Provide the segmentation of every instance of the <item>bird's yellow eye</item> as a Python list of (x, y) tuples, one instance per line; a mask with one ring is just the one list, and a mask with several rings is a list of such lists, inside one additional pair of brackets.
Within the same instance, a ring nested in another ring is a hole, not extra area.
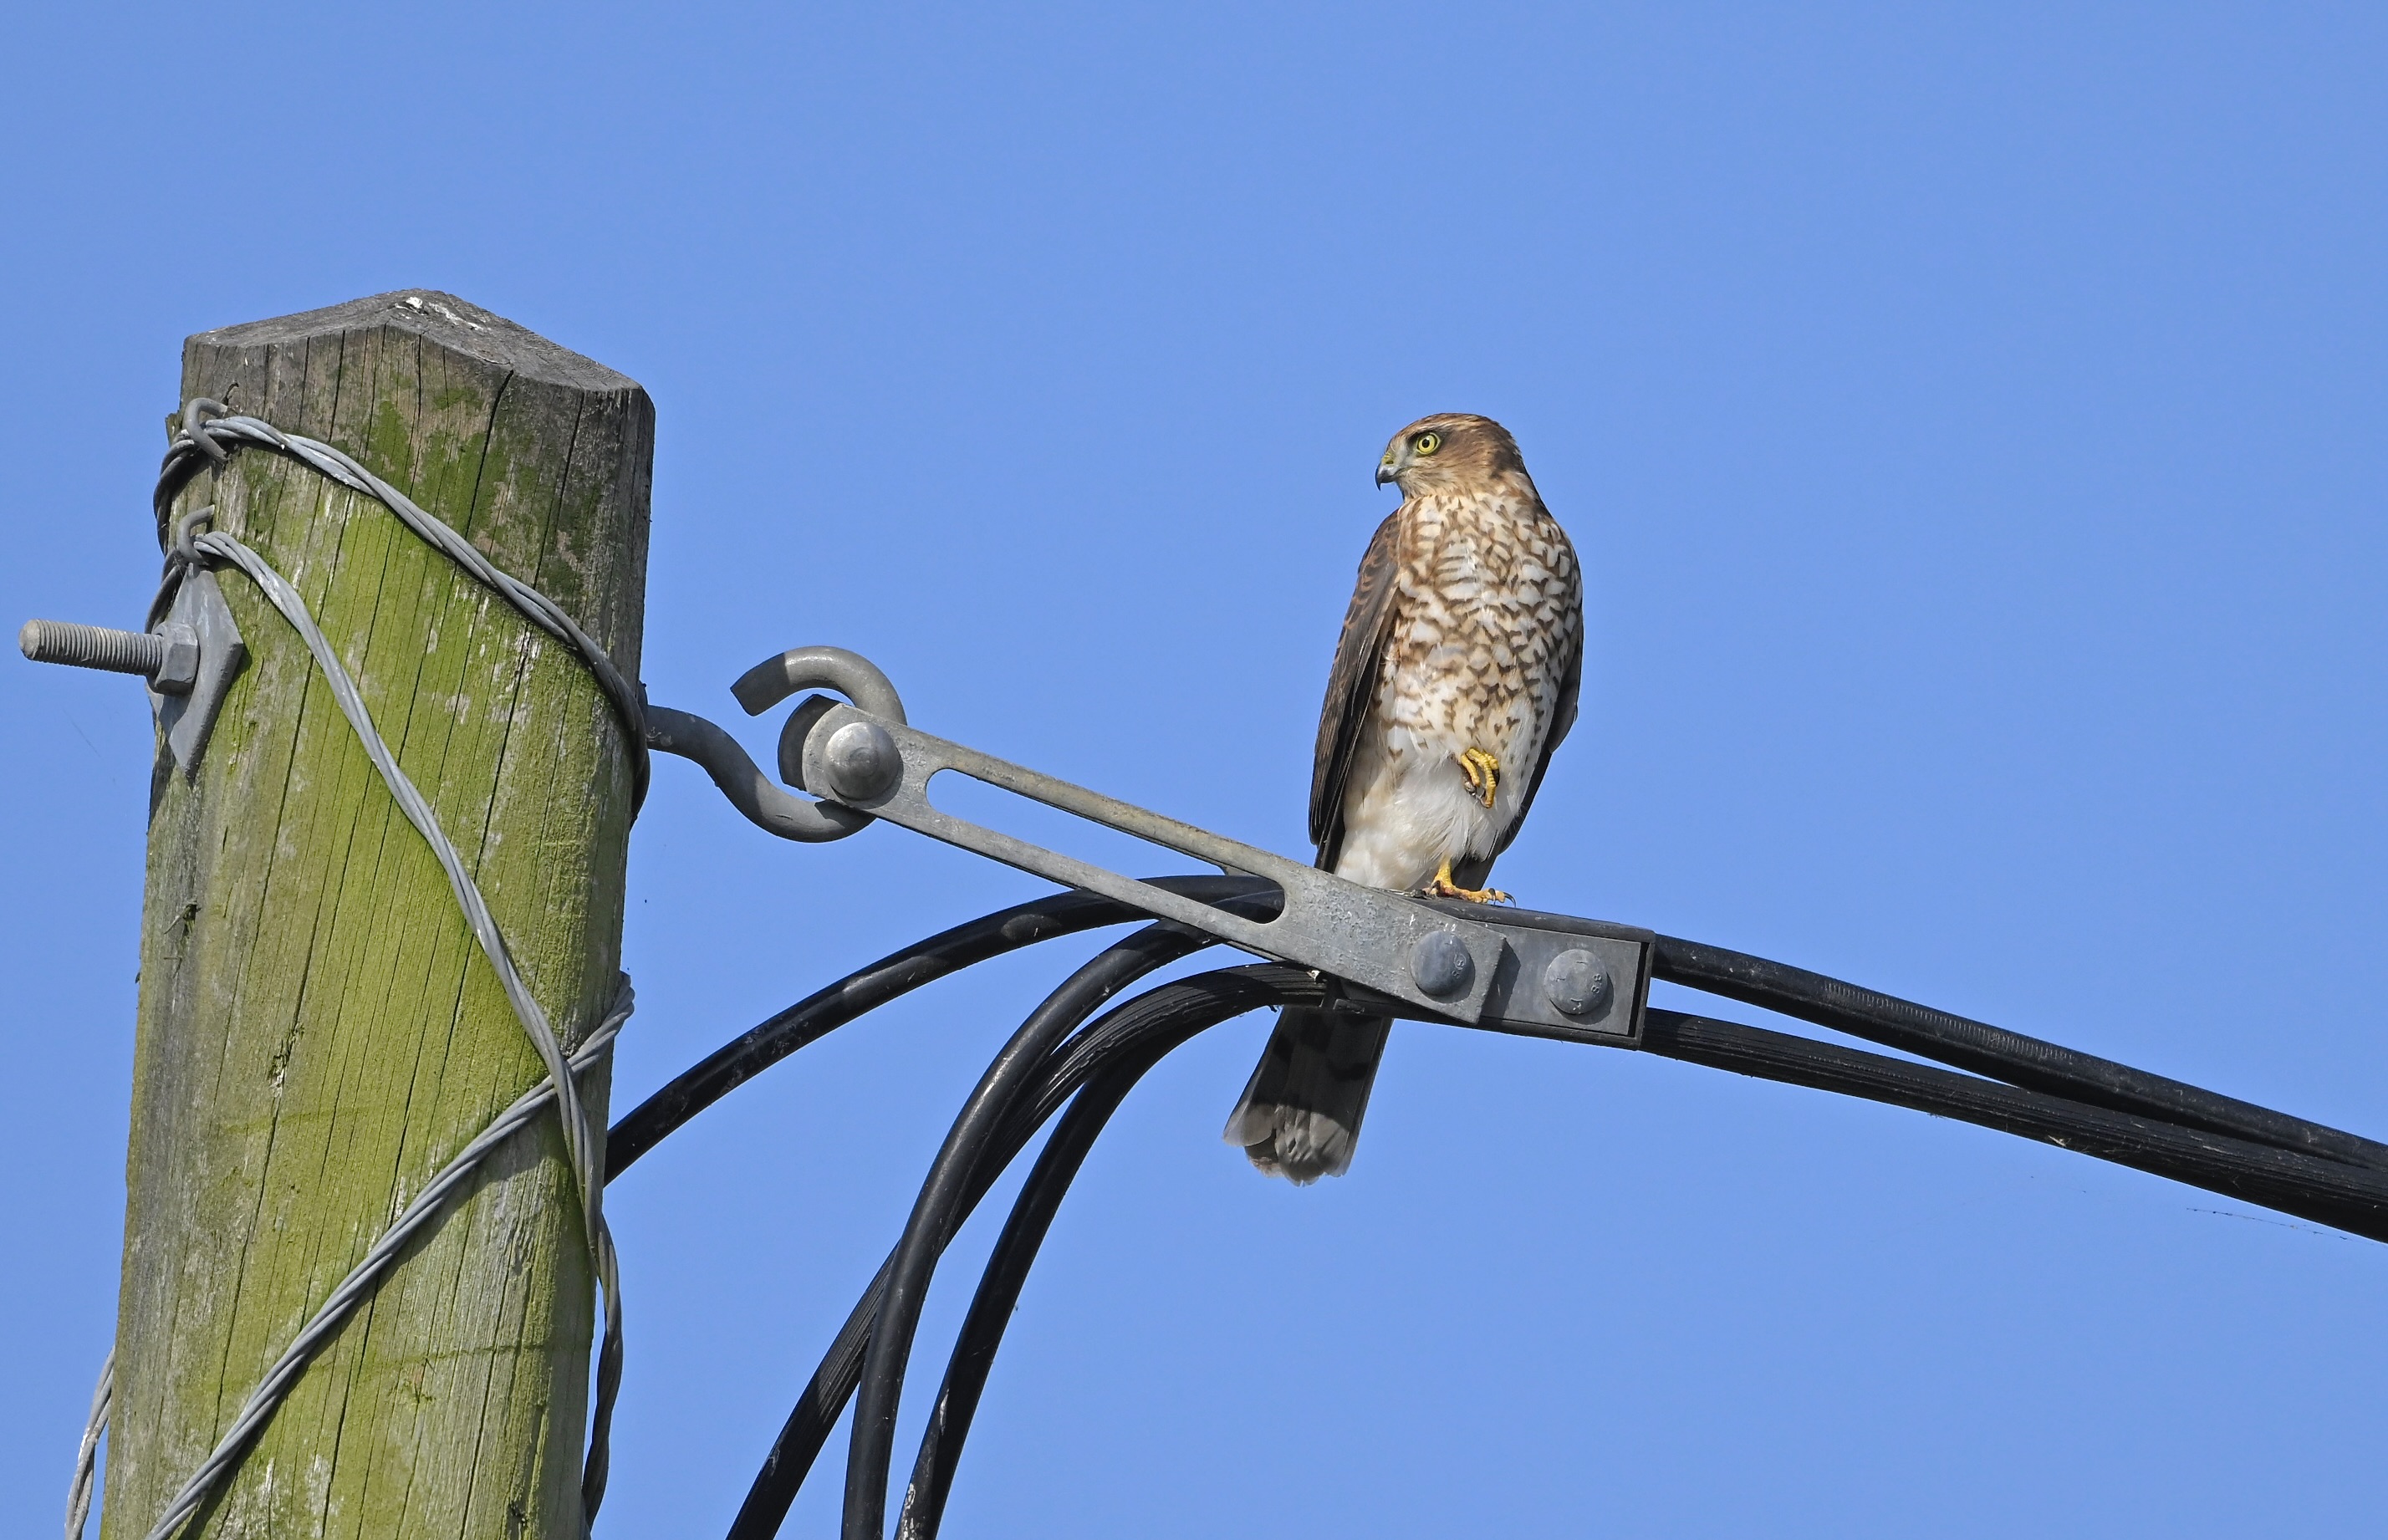
[(1419, 456), (1430, 456), (1438, 451), (1442, 444), (1442, 440), (1438, 433), (1429, 431), (1418, 436), (1414, 444), (1414, 452)]

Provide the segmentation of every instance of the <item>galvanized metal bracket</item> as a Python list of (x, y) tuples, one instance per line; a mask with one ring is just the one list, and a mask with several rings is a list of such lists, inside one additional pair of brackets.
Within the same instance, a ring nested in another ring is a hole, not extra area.
[[(1421, 899), (1361, 885), (926, 733), (849, 705), (817, 696), (801, 704), (781, 739), (781, 778), (819, 796), (1056, 882), (1104, 895), (1145, 912), (1186, 924), (1254, 955), (1312, 967), (1355, 986), (1354, 1001), (1413, 1015), (1566, 1039), (1629, 1046), (1638, 1040), (1650, 969), (1651, 933), (1566, 917)], [(1277, 886), (1284, 897), (1279, 915), (1264, 922), (1236, 915), (956, 816), (934, 805), (930, 782), (945, 771), (970, 777), (1079, 818)]]
[(149, 681), (148, 696), (176, 765), (187, 775), (195, 774), (233, 681), (247, 659), (245, 643), (212, 571), (195, 566), (185, 571), (161, 630), (186, 629), (197, 640), (197, 659), (188, 684), (177, 694), (168, 686), (180, 682), (161, 672)]
[[(893, 683), (866, 659), (843, 649), (809, 646), (773, 656), (741, 677), (733, 694), (754, 715), (807, 688), (838, 689), (857, 705), (817, 694), (799, 702), (781, 727), (778, 754), (780, 780), (822, 800), (811, 803), (773, 787), (740, 745), (705, 718), (648, 705), (649, 746), (699, 762), (740, 811), (766, 832), (807, 844), (844, 838), (881, 819), (1064, 885), (1099, 894), (1264, 958), (1315, 969), (1342, 983), (1354, 1008), (1584, 1042), (1635, 1047), (1640, 1037), (1656, 940), (1649, 931), (1569, 917), (1412, 896), (1370, 887), (910, 728)], [(1227, 911), (954, 815), (932, 801), (932, 779), (946, 771), (973, 779), (1088, 821), (1274, 885), (1283, 897), (1277, 916), (1261, 921)]]

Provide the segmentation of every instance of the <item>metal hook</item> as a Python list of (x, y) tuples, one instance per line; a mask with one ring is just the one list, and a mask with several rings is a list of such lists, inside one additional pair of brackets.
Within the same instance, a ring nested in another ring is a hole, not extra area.
[(731, 694), (749, 715), (757, 715), (802, 689), (827, 688), (844, 694), (862, 711), (902, 724), (908, 721), (899, 695), (887, 676), (864, 657), (845, 648), (822, 645), (790, 650), (748, 670), (731, 686)]
[(230, 415), (230, 409), (220, 401), (206, 398), (195, 398), (184, 404), (182, 414), (182, 432), (219, 466), (228, 462), (228, 452), (205, 430), (206, 418)]
[[(705, 718), (650, 704), (646, 710), (648, 747), (697, 761), (738, 810), (768, 833), (804, 843), (823, 843), (848, 836), (873, 821), (872, 816), (836, 802), (807, 800), (773, 785), (734, 738)], [(759, 713), (801, 690), (824, 687), (841, 692), (865, 710), (902, 724), (905, 719), (900, 696), (885, 675), (867, 660), (845, 649), (821, 646), (794, 649), (752, 668), (732, 686), (732, 694), (751, 716)], [(795, 785), (806, 736), (821, 714), (838, 703), (817, 696), (794, 711), (781, 736), (779, 757), (782, 779)]]
[(211, 525), (215, 511), (210, 503), (192, 511), (178, 520), (172, 547), (173, 554), (184, 564), (195, 566), (201, 564), (202, 558), (195, 544), (197, 528), (203, 523)]

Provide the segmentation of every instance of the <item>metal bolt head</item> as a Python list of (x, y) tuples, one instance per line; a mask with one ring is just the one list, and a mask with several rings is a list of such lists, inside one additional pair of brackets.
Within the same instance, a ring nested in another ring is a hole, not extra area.
[(1475, 965), (1464, 943), (1455, 932), (1448, 929), (1430, 932), (1413, 945), (1410, 957), (1412, 979), (1422, 992), (1440, 999), (1465, 992), (1472, 978)]
[(1551, 1003), (1563, 1013), (1574, 1018), (1594, 1013), (1607, 1004), (1613, 989), (1610, 975), (1592, 952), (1580, 948), (1564, 951), (1548, 964), (1543, 974), (1543, 985)]
[(896, 784), (901, 774), (901, 757), (890, 735), (875, 722), (851, 721), (833, 732), (822, 753), (832, 794), (839, 799), (850, 803), (869, 800), (883, 795)]
[(171, 620), (159, 626), (157, 633), (164, 642), (162, 659), (151, 681), (153, 688), (162, 694), (188, 694), (196, 683), (200, 657), (200, 644), (197, 631), (187, 624)]

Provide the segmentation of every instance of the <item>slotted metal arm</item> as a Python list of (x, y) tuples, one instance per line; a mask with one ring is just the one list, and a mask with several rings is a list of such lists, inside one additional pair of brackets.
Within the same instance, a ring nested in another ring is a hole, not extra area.
[[(2163, 1160), (2220, 1161), (2244, 1192), (2297, 1190), (2359, 1212), (2358, 1233), (2370, 1233), (2385, 1190), (2331, 1170), (2388, 1171), (2388, 1145), (2043, 1041), (1745, 954), (1622, 925), (1377, 890), (910, 728), (894, 686), (868, 661), (840, 649), (815, 646), (784, 653), (747, 671), (733, 693), (755, 714), (808, 688), (838, 689), (856, 705), (814, 694), (789, 715), (777, 745), (780, 779), (821, 799), (811, 801), (775, 787), (730, 735), (702, 718), (650, 706), (651, 746), (700, 760), (739, 809), (767, 830), (798, 841), (840, 838), (880, 818), (1266, 959), (1317, 970), (1350, 1006), (1395, 1015), (1618, 1047), (1647, 1048), (1655, 1016), (1645, 998), (1656, 977), (1858, 1036), (2044, 1097), (2121, 1115), (2118, 1150), (2156, 1125), (2224, 1139), (2193, 1159), (2166, 1146)], [(965, 775), (1100, 826), (1180, 852), (1276, 892), (1275, 913), (1246, 901), (1253, 887), (1214, 891), (1196, 884), (1133, 879), (938, 808), (930, 795), (934, 776)], [(1835, 1070), (1783, 1076), (1895, 1101), (1922, 1092)], [(1738, 1039), (1719, 1068), (1773, 1061)], [(1932, 1081), (1931, 1096), (1966, 1101), (1967, 1081)], [(2242, 1147), (2300, 1156), (2277, 1171)], [(1669, 1044), (1708, 1043), (1670, 1025)]]
[[(1519, 1033), (1630, 1047), (1638, 1036), (1650, 973), (1652, 933), (1632, 927), (1518, 910), (1438, 904), (1362, 885), (908, 727), (893, 686), (867, 661), (837, 648), (804, 648), (767, 661), (741, 679), (733, 693), (749, 712), (759, 712), (806, 688), (832, 687), (856, 698), (853, 705), (817, 695), (800, 703), (782, 728), (779, 747), (780, 779), (825, 800), (810, 804), (768, 784), (743, 749), (715, 725), (687, 713), (649, 706), (650, 747), (700, 761), (740, 811), (770, 833), (803, 841), (841, 838), (876, 818), (1202, 933), (1263, 959), (1301, 964), (1434, 1018)], [(1249, 918), (1146, 881), (1127, 877), (938, 808), (931, 797), (931, 782), (942, 772), (967, 776), (1104, 827), (1270, 885), (1283, 896), (1274, 918)]]
[[(769, 659), (739, 681), (737, 698), (752, 713), (823, 685), (854, 699), (805, 698), (782, 725), (777, 753), (780, 787), (718, 726), (684, 713), (650, 707), (651, 746), (696, 759), (750, 821), (791, 840), (840, 839), (880, 818), (1074, 889), (963, 927), (871, 966), (725, 1045), (616, 1126), (611, 1142), (616, 1170), (747, 1077), (883, 999), (997, 950), (1139, 915), (1170, 923), (1087, 966), (1136, 973), (1213, 939), (1277, 963), (1202, 975), (1140, 997), (1064, 1043), (1053, 1001), (1008, 1049), (949, 1138), (900, 1245), (846, 1322), (788, 1419), (731, 1532), (742, 1540), (774, 1534), (849, 1395), (858, 1394), (844, 1529), (850, 1536), (879, 1534), (896, 1407), (922, 1292), (950, 1234), (1040, 1125), (1083, 1091), (1003, 1228), (924, 1436), (899, 1534), (930, 1540), (1004, 1321), (1061, 1195), (1118, 1099), (1159, 1056), (1206, 1025), (1267, 1004), (1321, 1003), (1452, 1025), (1636, 1049), (1651, 1055), (1911, 1108), (2065, 1148), (2388, 1241), (2388, 1146), (2065, 1048), (1759, 958), (1621, 925), (1366, 889), (1311, 867), (912, 729), (885, 677), (855, 655), (813, 647)], [(957, 773), (1217, 867), (1222, 877), (1133, 879), (944, 810), (931, 797), (935, 776)], [(1737, 1000), (1954, 1066), (1937, 1067), (1755, 1026), (1647, 1007), (1654, 978)], [(1073, 1019), (1093, 1000), (1074, 981), (1056, 997)]]

